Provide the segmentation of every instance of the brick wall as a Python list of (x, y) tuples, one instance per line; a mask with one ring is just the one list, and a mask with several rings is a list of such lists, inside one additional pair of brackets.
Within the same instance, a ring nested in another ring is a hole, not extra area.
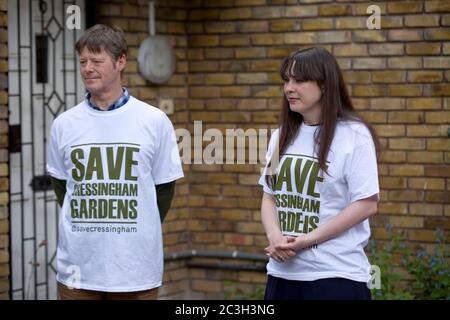
[[(385, 150), (379, 164), (382, 201), (377, 215), (371, 221), (374, 238), (386, 239), (385, 222), (405, 231), (410, 244), (433, 242), (433, 230), (437, 227), (445, 229), (448, 238), (450, 226), (450, 168), (450, 140), (447, 132), (450, 125), (450, 3), (446, 1), (375, 1), (382, 11), (381, 30), (366, 30), (367, 8), (372, 1), (284, 0), (158, 0), (156, 11), (156, 33), (170, 36), (177, 55), (176, 73), (167, 84), (157, 86), (145, 81), (138, 73), (137, 58), (139, 44), (148, 35), (147, 0), (101, 0), (98, 8), (99, 22), (117, 25), (125, 30), (130, 49), (124, 83), (137, 98), (158, 105), (158, 98), (169, 97), (175, 100), (175, 114), (170, 117), (176, 127), (193, 129), (193, 120), (203, 120), (203, 129), (217, 128), (223, 131), (227, 128), (275, 128), (278, 119), (281, 91), (278, 69), (281, 61), (290, 51), (319, 44), (336, 54), (358, 111), (374, 124)], [(202, 249), (262, 253), (267, 242), (260, 221), (261, 188), (257, 186), (260, 166), (252, 165), (184, 165), (186, 178), (178, 182), (176, 199), (164, 225), (165, 252), (174, 252), (190, 249)], [(189, 267), (186, 260), (166, 262), (165, 283), (160, 292), (160, 298), (222, 298), (227, 291), (239, 290), (250, 293), (266, 279), (263, 273)], [(6, 0), (0, 1), (0, 298), (7, 298), (9, 286), (8, 223), (7, 84), (7, 63)], [(217, 259), (195, 258), (189, 262), (209, 264), (228, 262)]]
[(9, 170), (8, 165), (9, 161), (8, 150), (8, 63), (8, 53), (7, 44), (8, 40), (7, 23), (7, 0), (0, 0), (0, 299), (9, 299), (10, 282), (9, 278), (10, 272), (9, 241), (9, 186)]
[[(448, 1), (378, 1), (382, 16), (380, 30), (366, 30), (366, 9), (372, 2), (293, 0), (244, 0), (170, 1), (158, 1), (156, 12), (157, 33), (169, 35), (176, 49), (178, 61), (176, 73), (167, 85), (156, 86), (143, 80), (137, 72), (136, 56), (139, 44), (147, 35), (147, 1), (119, 1), (101, 6), (102, 21), (119, 25), (126, 30), (131, 49), (125, 81), (132, 93), (141, 99), (156, 103), (159, 96), (175, 98), (176, 113), (171, 118), (176, 126), (192, 129), (194, 120), (203, 120), (203, 129), (218, 128), (223, 132), (227, 128), (272, 128), (276, 126), (280, 105), (281, 84), (278, 74), (279, 62), (291, 51), (315, 45), (324, 46), (337, 57), (358, 111), (374, 124), (385, 150), (379, 162), (381, 193), (380, 214), (371, 219), (374, 238), (386, 239), (385, 224), (389, 223), (399, 230), (404, 230), (411, 244), (433, 242), (433, 230), (438, 227), (450, 230), (449, 181), (450, 141), (447, 135), (450, 119), (450, 30), (450, 7)], [(261, 188), (257, 186), (259, 165), (185, 165), (186, 177), (178, 188), (175, 206), (164, 225), (166, 252), (172, 252), (188, 248), (262, 253), (266, 240), (260, 221)], [(265, 274), (186, 267), (183, 261), (167, 263), (162, 297), (222, 298), (227, 290), (255, 291), (255, 283), (265, 282)], [(216, 263), (220, 260), (192, 259), (198, 263)]]
[[(125, 32), (129, 50), (126, 70), (124, 74), (123, 83), (129, 90), (130, 94), (157, 107), (159, 98), (170, 98), (174, 99), (175, 113), (170, 118), (176, 128), (180, 127), (184, 128), (188, 122), (188, 116), (187, 57), (187, 50), (186, 25), (187, 9), (183, 1), (168, 8), (157, 6), (157, 15), (156, 34), (164, 34), (169, 36), (177, 58), (176, 70), (169, 82), (161, 86), (152, 84), (139, 75), (137, 61), (139, 45), (149, 35), (148, 24), (148, 1), (144, 0), (127, 1), (123, 0), (115, 1), (102, 1), (98, 4), (98, 22), (121, 27)], [(177, 182), (176, 195), (171, 209), (163, 225), (165, 252), (176, 252), (190, 249), (188, 224), (189, 210), (189, 185), (186, 178)], [(180, 260), (165, 263), (164, 285), (159, 292), (159, 298), (169, 297), (183, 299), (189, 297), (189, 284), (185, 260)], [(185, 176), (189, 175), (189, 165), (184, 165)]]
[[(191, 121), (201, 119), (214, 127), (232, 123), (239, 127), (272, 125), (277, 121), (280, 104), (280, 83), (278, 72), (281, 59), (293, 50), (314, 45), (324, 46), (337, 56), (358, 111), (374, 124), (385, 150), (379, 165), (382, 202), (379, 209), (380, 214), (371, 220), (374, 238), (386, 239), (385, 224), (390, 223), (398, 230), (405, 230), (410, 243), (434, 241), (433, 230), (438, 227), (450, 230), (449, 181), (450, 141), (447, 135), (450, 120), (449, 103), (450, 88), (449, 5), (445, 1), (378, 2), (382, 15), (381, 30), (371, 31), (366, 30), (366, 7), (373, 3), (357, 2), (324, 3), (319, 1), (209, 1), (201, 8), (192, 8), (188, 18), (189, 53), (192, 58), (189, 65), (190, 76), (189, 105)], [(213, 174), (207, 166), (193, 167), (190, 183), (191, 194), (195, 194), (200, 208), (191, 207), (191, 223), (197, 227), (191, 230), (192, 246), (225, 247), (247, 251), (255, 250), (261, 252), (266, 242), (259, 220), (259, 202), (261, 190), (255, 186), (258, 176), (254, 168), (246, 166), (225, 166), (213, 168)], [(193, 286), (191, 290), (208, 292), (205, 284), (203, 288)]]
[[(287, 53), (289, 49), (280, 48), (269, 30), (269, 20), (260, 18), (265, 14), (273, 14), (269, 9), (277, 11), (277, 7), (242, 6), (243, 2), (223, 1), (208, 1), (202, 6), (193, 6), (188, 15), (189, 99), (190, 121), (203, 120), (203, 128), (219, 128), (224, 134), (226, 128), (234, 129), (265, 128), (276, 122), (279, 108), (280, 87), (276, 73), (280, 62), (279, 58), (272, 55), (271, 48)], [(191, 245), (195, 248), (229, 251), (236, 250), (247, 252), (264, 253), (263, 249), (267, 243), (260, 220), (260, 204), (262, 193), (256, 182), (259, 176), (259, 166), (251, 165), (193, 165), (189, 180), (191, 195), (197, 200), (190, 206)], [(191, 289), (196, 298), (222, 298), (224, 292), (238, 290), (248, 293), (255, 291), (255, 283), (265, 282), (265, 273), (190, 269)]]

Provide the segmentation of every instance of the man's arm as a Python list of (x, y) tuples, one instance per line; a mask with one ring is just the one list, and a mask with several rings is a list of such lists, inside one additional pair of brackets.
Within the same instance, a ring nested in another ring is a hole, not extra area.
[(157, 198), (157, 203), (160, 215), (161, 222), (163, 222), (171, 205), (175, 189), (175, 185), (176, 181), (173, 181), (168, 183), (157, 185), (155, 186), (156, 190)]
[(60, 206), (61, 207), (62, 207), (64, 200), (64, 199), (66, 192), (66, 180), (60, 180), (50, 176), (50, 179), (54, 189), (55, 195), (56, 193), (57, 200)]

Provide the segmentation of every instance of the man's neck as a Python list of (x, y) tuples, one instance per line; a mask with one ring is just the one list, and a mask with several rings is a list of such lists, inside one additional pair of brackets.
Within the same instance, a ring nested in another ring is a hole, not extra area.
[(105, 93), (97, 95), (91, 93), (91, 102), (96, 106), (102, 110), (106, 110), (123, 95), (123, 91), (122, 87), (119, 87), (119, 88), (109, 93)]

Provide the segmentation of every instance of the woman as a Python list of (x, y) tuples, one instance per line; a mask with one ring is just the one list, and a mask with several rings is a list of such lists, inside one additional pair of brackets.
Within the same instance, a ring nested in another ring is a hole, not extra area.
[[(376, 153), (379, 145), (375, 132), (369, 124), (356, 115), (340, 70), (335, 58), (324, 48), (310, 48), (292, 53), (283, 61), (280, 72), (284, 85), (284, 100), (279, 129), (273, 133), (267, 155), (269, 162), (259, 183), (264, 187), (261, 211), (263, 224), (269, 241), (266, 251), (270, 259), (267, 266), (268, 276), (265, 299), (371, 299), (367, 284), (370, 279), (370, 265), (364, 252), (370, 233), (368, 217), (376, 213), (379, 193)], [(275, 168), (274, 175), (270, 173), (269, 168)]]

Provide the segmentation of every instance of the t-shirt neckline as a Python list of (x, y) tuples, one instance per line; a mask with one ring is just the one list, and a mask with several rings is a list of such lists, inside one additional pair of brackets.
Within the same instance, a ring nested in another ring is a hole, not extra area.
[(134, 97), (130, 95), (128, 100), (124, 105), (119, 108), (111, 110), (105, 111), (100, 110), (96, 110), (89, 106), (87, 102), (84, 99), (83, 103), (85, 108), (88, 113), (95, 116), (104, 117), (114, 116), (118, 114), (120, 114), (126, 111), (127, 110), (134, 99)]
[(308, 125), (303, 122), (302, 121), (301, 127), (300, 129), (306, 132), (309, 132), (314, 133), (319, 127), (320, 129), (320, 125)]

